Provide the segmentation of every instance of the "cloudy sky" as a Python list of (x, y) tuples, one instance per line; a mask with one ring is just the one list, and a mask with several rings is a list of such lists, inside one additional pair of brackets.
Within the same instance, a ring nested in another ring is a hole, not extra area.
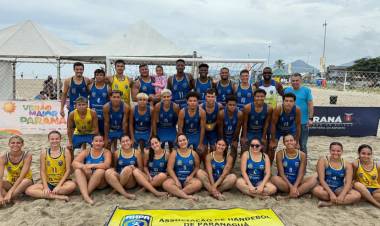
[(0, 29), (27, 20), (33, 20), (56, 35), (74, 46), (83, 47), (96, 43), (115, 33), (127, 31), (129, 25), (144, 20), (163, 35), (179, 46), (190, 51), (197, 50), (201, 55), (230, 58), (268, 58), (268, 45), (271, 45), (271, 62), (277, 59), (284, 59), (286, 63), (300, 59), (318, 67), (323, 47), (323, 22), (327, 19), (327, 43), (326, 48), (327, 64), (339, 65), (364, 56), (380, 56), (380, 5), (378, 0), (363, 1), (359, 0), (310, 0), (306, 1), (296, 0), (269, 0), (265, 1), (253, 0), (222, 1), (218, 0), (183, 0), (179, 1), (169, 0), (150, 1), (144, 0), (127, 1), (115, 0), (64, 0), (60, 1), (46, 0), (20, 1), (0, 0)]

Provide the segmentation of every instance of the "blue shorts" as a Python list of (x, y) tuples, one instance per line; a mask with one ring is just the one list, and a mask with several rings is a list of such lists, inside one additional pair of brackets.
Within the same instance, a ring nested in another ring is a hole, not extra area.
[[(233, 136), (225, 136), (224, 138), (228, 146), (232, 144), (233, 140)], [(236, 141), (239, 142), (239, 139)]]
[(367, 188), (367, 189), (371, 194), (378, 189), (380, 189), (380, 188)]
[(216, 146), (215, 145), (217, 141), (217, 133), (214, 129), (214, 131), (205, 131), (205, 135), (204, 139), (203, 144), (212, 146)]
[(262, 182), (262, 180), (250, 180), (253, 186), (255, 187), (259, 186)]
[(157, 135), (162, 143), (169, 142), (175, 143), (177, 132), (176, 128), (174, 127), (172, 128), (157, 128)]
[(217, 174), (212, 173), (214, 174), (212, 174), (214, 181), (214, 183), (218, 180), (221, 175)]
[(47, 183), (48, 187), (50, 190), (50, 191), (54, 191), (52, 190), (57, 186), (49, 183)]
[(189, 147), (192, 146), (194, 150), (198, 148), (200, 136), (200, 133), (196, 133), (194, 134), (186, 134), (186, 136), (188, 139), (188, 145)]
[(111, 141), (121, 139), (121, 137), (122, 137), (124, 133), (123, 130), (112, 130), (114, 131), (109, 131), (108, 137)]
[(262, 133), (254, 132), (247, 132), (247, 136), (248, 142), (252, 141), (254, 139), (258, 139), (261, 143), (262, 137), (263, 139), (263, 135)]
[(293, 136), (294, 138), (296, 134), (296, 131), (295, 130), (285, 131), (280, 131), (276, 130), (276, 140), (278, 140), (283, 136), (288, 134), (292, 134)]
[(150, 131), (143, 132), (139, 132), (135, 131), (134, 136), (135, 141), (134, 146), (136, 148), (138, 147), (140, 142), (142, 141), (144, 142), (144, 146), (147, 147), (149, 146), (149, 143)]
[(174, 101), (177, 105), (178, 103), (179, 108), (182, 109), (186, 107), (187, 105), (187, 104), (186, 100), (176, 100)]
[(100, 135), (104, 135), (104, 120), (102, 119), (98, 119), (98, 127)]
[(73, 149), (80, 148), (81, 148), (82, 144), (87, 144), (85, 143), (91, 144), (94, 136), (93, 134), (89, 134), (83, 135), (74, 134), (72, 138), (73, 148)]
[(335, 193), (336, 192), (340, 189), (341, 190), (344, 188), (342, 187), (344, 186), (334, 187), (329, 186), (331, 190)]
[(297, 179), (298, 174), (296, 177), (291, 176), (293, 177), (291, 177), (287, 175), (285, 175), (290, 183), (293, 185), (294, 185)]

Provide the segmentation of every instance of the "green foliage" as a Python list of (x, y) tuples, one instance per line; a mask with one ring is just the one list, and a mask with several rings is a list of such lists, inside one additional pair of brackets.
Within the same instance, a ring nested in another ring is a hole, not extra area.
[(348, 70), (359, 71), (367, 71), (376, 72), (380, 72), (380, 57), (375, 57), (377, 58), (363, 58), (356, 60), (352, 66), (348, 68), (350, 69)]
[(285, 65), (284, 60), (280, 59), (279, 59), (275, 61), (275, 67), (280, 69), (284, 69), (285, 67)]

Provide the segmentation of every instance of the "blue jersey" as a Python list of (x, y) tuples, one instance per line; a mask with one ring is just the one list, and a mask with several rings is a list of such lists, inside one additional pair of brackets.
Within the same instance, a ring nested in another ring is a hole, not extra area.
[(195, 91), (199, 93), (200, 95), (200, 100), (198, 101), (202, 102), (205, 101), (206, 91), (211, 88), (212, 88), (212, 83), (211, 78), (207, 78), (207, 82), (205, 83), (201, 82), (199, 78), (196, 81), (195, 87)]
[(166, 173), (167, 163), (166, 155), (166, 151), (165, 150), (163, 156), (159, 159), (154, 159), (153, 157), (153, 160), (148, 162), (148, 166), (149, 172), (152, 177), (157, 175), (160, 173)]
[(282, 162), (285, 176), (286, 176), (290, 183), (294, 185), (298, 176), (299, 169), (301, 162), (301, 158), (299, 150), (297, 150), (297, 155), (293, 158), (289, 158), (287, 155), (285, 149), (283, 152), (283, 158)]
[(133, 166), (137, 166), (137, 159), (135, 155), (135, 149), (133, 149), (133, 153), (131, 157), (127, 158), (123, 156), (122, 152), (121, 148), (118, 152), (118, 159), (116, 165), (116, 171), (120, 174), (124, 167), (132, 165)]
[(146, 112), (142, 115), (139, 114), (138, 110), (138, 106), (135, 106), (134, 113), (134, 129), (136, 133), (141, 133), (150, 132), (151, 128), (151, 118), (150, 105), (147, 105), (146, 110)]
[(104, 156), (104, 152), (102, 151), (100, 155), (101, 156), (96, 157), (96, 158), (92, 156), (92, 148), (89, 153), (86, 157), (84, 161), (84, 164), (99, 164), (104, 162), (105, 160)]
[(225, 158), (221, 161), (219, 161), (215, 160), (214, 156), (214, 152), (212, 152), (212, 159), (211, 163), (212, 167), (212, 175), (215, 183), (217, 181), (223, 172), (227, 162), (227, 158)]
[(346, 171), (344, 166), (344, 162), (343, 158), (342, 161), (341, 159), (342, 165), (340, 169), (336, 169), (331, 166), (330, 163), (330, 162), (327, 157), (326, 157), (328, 161), (328, 166), (325, 170), (325, 180), (328, 185), (334, 192), (339, 188), (344, 186), (344, 182), (345, 176)]
[(123, 130), (123, 126), (124, 110), (124, 104), (122, 101), (120, 104), (118, 112), (113, 110), (111, 102), (109, 102), (109, 114), (110, 120), (109, 118), (110, 131), (119, 131)]
[(296, 95), (296, 106), (300, 108), (301, 114), (301, 124), (305, 125), (306, 124), (308, 123), (309, 117), (309, 112), (310, 110), (308, 106), (308, 103), (313, 100), (312, 94), (310, 88), (303, 86), (302, 85), (299, 89), (295, 90), (291, 87), (286, 88), (284, 91), (285, 95), (287, 93), (292, 93)]
[(233, 118), (229, 117), (228, 112), (226, 107), (224, 110), (224, 127), (223, 132), (224, 130), (224, 136), (227, 143), (227, 144), (231, 144), (235, 133), (238, 122), (238, 109), (235, 109), (235, 110), (232, 117)]
[(228, 82), (230, 83), (226, 86), (224, 86), (219, 82), (217, 84), (217, 102), (218, 102), (224, 105), (226, 104), (226, 100), (227, 96), (233, 94), (233, 86), (231, 81)]
[(259, 182), (263, 180), (265, 175), (265, 158), (263, 153), (262, 156), (261, 160), (257, 162), (253, 160), (252, 156), (251, 155), (251, 151), (249, 151), (249, 156), (247, 160), (246, 167), (247, 167), (246, 172), (253, 186), (257, 186)]
[(94, 110), (96, 112), (98, 119), (99, 120), (103, 120), (103, 106), (109, 101), (107, 85), (105, 83), (104, 86), (101, 88), (97, 88), (95, 84), (91, 87), (89, 100), (89, 104), (90, 108)]
[(173, 103), (170, 103), (170, 107), (168, 111), (165, 111), (163, 105), (163, 103), (160, 104), (159, 116), (159, 120), (157, 123), (157, 128), (175, 128), (177, 124), (178, 118), (178, 117), (175, 111), (174, 112), (174, 107)]
[(200, 127), (201, 121), (201, 119), (199, 111), (199, 107), (197, 107), (195, 114), (191, 117), (188, 112), (188, 108), (185, 108), (185, 114), (184, 121), (183, 130), (186, 135), (187, 136), (191, 135), (198, 134), (200, 133), (201, 125)]
[(219, 110), (219, 106), (218, 103), (215, 103), (214, 107), (214, 111), (212, 113), (208, 113), (206, 110), (206, 103), (202, 104), (201, 107), (205, 110), (206, 114), (206, 127), (208, 127), (208, 125), (211, 125), (216, 123), (217, 122), (217, 118)]
[(187, 74), (185, 74), (182, 80), (178, 81), (176, 78), (176, 75), (173, 75), (172, 80), (172, 100), (180, 106), (180, 108), (183, 108), (186, 104), (186, 96), (190, 91), (191, 90), (190, 85), (190, 81), (188, 81)]
[(265, 123), (266, 118), (267, 120), (268, 112), (268, 105), (264, 103), (263, 107), (261, 112), (256, 112), (254, 103), (251, 103), (251, 110), (249, 114), (248, 119), (247, 131), (248, 133), (252, 133), (261, 134), (261, 136), (262, 136)]
[(239, 110), (243, 109), (246, 104), (254, 102), (253, 101), (253, 94), (252, 87), (250, 84), (248, 88), (242, 88), (240, 83), (239, 85), (236, 93), (237, 97), (237, 105), (239, 109)]
[(287, 113), (285, 112), (283, 106), (282, 108), (282, 112), (280, 116), (276, 126), (276, 130), (278, 134), (284, 135), (289, 133), (295, 135), (296, 129), (296, 106), (293, 106), (293, 107), (289, 113)]
[(140, 78), (139, 80), (140, 84), (139, 92), (144, 93), (146, 93), (148, 95), (155, 94), (155, 88), (152, 84), (152, 80), (151, 80), (148, 82), (144, 82), (144, 80)]
[(68, 92), (69, 100), (69, 113), (75, 109), (75, 101), (79, 96), (83, 97), (87, 99), (88, 97), (88, 92), (84, 77), (82, 80), (81, 84), (77, 85), (77, 83), (76, 85), (73, 78), (71, 78), (70, 87)]
[(187, 156), (181, 156), (177, 150), (174, 167), (174, 170), (176, 175), (178, 179), (181, 183), (183, 186), (186, 179), (192, 172), (195, 166), (195, 160), (192, 151), (189, 152), (191, 153)]

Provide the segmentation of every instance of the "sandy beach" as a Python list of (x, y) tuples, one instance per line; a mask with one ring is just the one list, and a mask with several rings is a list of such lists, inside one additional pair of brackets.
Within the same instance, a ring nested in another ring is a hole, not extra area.
[[(235, 189), (225, 193), (227, 201), (218, 201), (210, 197), (204, 190), (198, 194), (201, 199), (197, 202), (182, 200), (172, 197), (166, 200), (162, 200), (149, 193), (137, 193), (137, 200), (128, 200), (117, 194), (108, 194), (112, 191), (108, 188), (103, 190), (94, 192), (93, 196), (96, 202), (94, 206), (90, 206), (83, 201), (78, 190), (68, 202), (45, 200), (35, 200), (23, 196), (18, 203), (0, 208), (0, 225), (103, 225), (115, 206), (137, 209), (192, 209), (215, 208), (233, 208), (237, 207), (251, 209), (272, 208), (280, 217), (286, 225), (310, 226), (319, 225), (379, 225), (380, 211), (368, 203), (363, 201), (353, 206), (336, 206), (329, 208), (317, 208), (317, 198), (308, 196), (292, 200), (285, 199), (278, 200), (274, 197), (264, 200), (250, 198), (243, 195)], [(336, 140), (342, 142), (344, 146), (344, 157), (352, 162), (357, 156), (357, 147), (363, 143), (371, 145), (374, 149), (374, 156), (379, 160), (380, 137), (366, 137), (362, 138), (342, 137), (335, 138), (327, 137), (311, 137), (308, 144), (309, 154), (309, 162), (307, 168), (308, 174), (315, 172), (315, 166), (319, 157), (327, 154), (329, 143)], [(369, 93), (347, 92), (317, 89), (313, 87), (314, 102), (316, 106), (329, 106), (329, 95), (338, 95), (338, 106), (378, 106), (379, 95)], [(35, 182), (39, 181), (39, 151), (47, 145), (47, 137), (43, 135), (25, 135), (26, 144), (24, 149), (33, 152), (33, 160), (32, 169)], [(7, 137), (0, 140), (1, 153), (7, 152)], [(238, 161), (234, 168), (235, 173), (240, 176)], [(271, 171), (275, 175), (275, 168)]]

